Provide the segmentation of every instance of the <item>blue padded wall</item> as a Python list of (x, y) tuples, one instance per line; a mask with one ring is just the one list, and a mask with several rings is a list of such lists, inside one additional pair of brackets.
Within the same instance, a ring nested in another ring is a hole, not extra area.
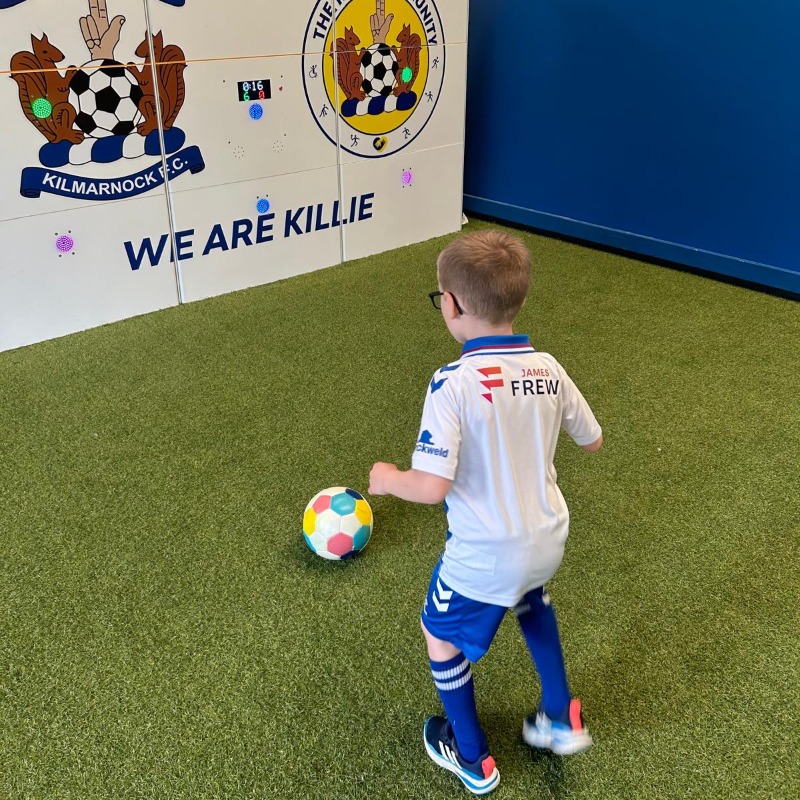
[(470, 211), (739, 278), (800, 294), (800, 5), (782, 1), (680, 0), (657, 4), (628, 0), (471, 0), (466, 152), (465, 207)]

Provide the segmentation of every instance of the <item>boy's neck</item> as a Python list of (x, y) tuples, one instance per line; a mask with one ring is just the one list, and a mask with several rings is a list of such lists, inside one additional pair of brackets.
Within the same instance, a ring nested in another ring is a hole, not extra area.
[(513, 335), (513, 323), (507, 323), (499, 325), (495, 325), (483, 320), (465, 315), (462, 319), (462, 323), (460, 331), (464, 338), (458, 337), (461, 344), (474, 339), (493, 336), (502, 336)]

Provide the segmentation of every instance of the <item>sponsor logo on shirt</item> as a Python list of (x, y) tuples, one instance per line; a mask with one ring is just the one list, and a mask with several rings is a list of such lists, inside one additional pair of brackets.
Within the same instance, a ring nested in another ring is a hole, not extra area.
[(432, 435), (429, 430), (424, 430), (421, 435), (416, 447), (416, 452), (446, 458), (449, 453), (449, 449), (445, 448), (437, 447), (433, 441)]
[(499, 366), (492, 366), (479, 369), (478, 372), (484, 376), (484, 380), (480, 381), (481, 385), (488, 391), (481, 395), (489, 402), (493, 403), (492, 389), (496, 388), (500, 388), (504, 386), (504, 382), (503, 378), (497, 376), (502, 376), (502, 368)]

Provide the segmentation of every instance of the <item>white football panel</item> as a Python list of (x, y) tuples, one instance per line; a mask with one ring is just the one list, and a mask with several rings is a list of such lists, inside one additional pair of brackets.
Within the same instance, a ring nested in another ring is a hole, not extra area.
[(321, 533), (316, 531), (310, 535), (309, 538), (317, 554), (323, 554), (327, 552), (327, 537)]
[(119, 96), (120, 98), (129, 97), (131, 91), (132, 81), (127, 78), (126, 75), (111, 77), (111, 86)]
[[(159, 265), (153, 268), (148, 261), (133, 270), (124, 243), (130, 240), (132, 252), (137, 252), (142, 239), (154, 230), (167, 230), (166, 201), (161, 190), (153, 196), (0, 222), (0, 350), (7, 350), (175, 305), (178, 301), (175, 273), (171, 263), (169, 242), (165, 240)], [(74, 253), (59, 254), (55, 246), (57, 235), (70, 235), (75, 242)]]
[(338, 514), (330, 509), (328, 509), (318, 514), (315, 529), (315, 535), (321, 536), (326, 540), (332, 536), (340, 532), (339, 523), (340, 525), (340, 518)]
[(93, 118), (100, 128), (111, 131), (118, 121), (117, 116), (113, 113), (100, 110), (94, 112)]
[(352, 514), (348, 514), (342, 517), (340, 523), (340, 531), (347, 534), (352, 537), (359, 531), (362, 525), (354, 513)]
[(96, 96), (95, 92), (86, 92), (80, 97), (79, 104), (79, 108), (81, 112), (92, 115), (97, 111)]

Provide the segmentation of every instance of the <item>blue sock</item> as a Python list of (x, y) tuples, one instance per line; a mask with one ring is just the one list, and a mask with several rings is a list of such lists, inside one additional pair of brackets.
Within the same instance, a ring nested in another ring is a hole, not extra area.
[(461, 652), (452, 659), (442, 662), (430, 661), (431, 671), (446, 715), (453, 729), (460, 755), (467, 761), (474, 762), (489, 749), (478, 719), (474, 695), (474, 683), (472, 677), (470, 663)]
[(555, 614), (548, 595), (541, 588), (528, 593), (515, 610), (519, 624), (539, 675), (542, 689), (542, 707), (545, 714), (552, 719), (559, 720), (568, 709), (571, 697), (567, 680), (563, 656)]

